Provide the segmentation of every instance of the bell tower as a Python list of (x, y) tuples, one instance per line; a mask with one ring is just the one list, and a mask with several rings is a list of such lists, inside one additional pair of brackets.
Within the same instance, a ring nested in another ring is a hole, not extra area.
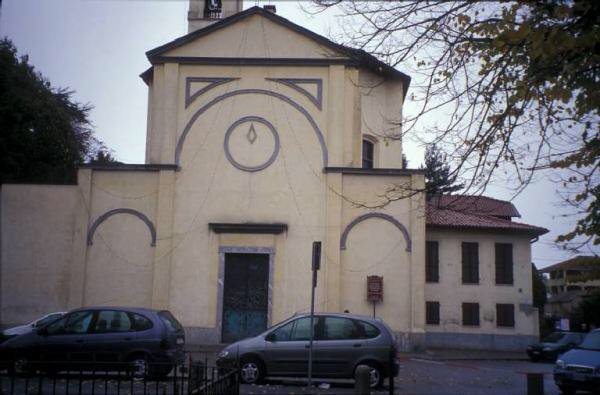
[(232, 15), (243, 10), (243, 0), (190, 0), (190, 4), (188, 14), (188, 33), (205, 27), (221, 19)]

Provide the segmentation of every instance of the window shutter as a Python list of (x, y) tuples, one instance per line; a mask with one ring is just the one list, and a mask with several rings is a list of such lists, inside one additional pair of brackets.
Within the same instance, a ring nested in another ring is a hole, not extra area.
[(479, 326), (479, 303), (462, 303), (463, 325), (474, 326)]
[(504, 284), (513, 285), (513, 248), (512, 244), (495, 244), (495, 260), (496, 284)]
[(479, 283), (479, 272), (478, 247), (478, 243), (462, 243), (462, 283)]
[(426, 241), (426, 282), (439, 282), (439, 247), (438, 242), (434, 241)]
[(502, 327), (514, 327), (515, 323), (514, 316), (514, 304), (496, 304), (497, 320), (497, 326)]
[(440, 306), (439, 302), (426, 301), (426, 324), (431, 325), (439, 325), (440, 321)]

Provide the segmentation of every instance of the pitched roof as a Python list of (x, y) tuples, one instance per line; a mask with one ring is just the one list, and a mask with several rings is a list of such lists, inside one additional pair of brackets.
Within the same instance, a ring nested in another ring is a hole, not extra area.
[(149, 62), (154, 63), (163, 54), (168, 51), (186, 44), (198, 38), (230, 25), (250, 16), (258, 14), (274, 22), (284, 26), (317, 42), (341, 53), (357, 63), (356, 65), (366, 68), (384, 77), (402, 80), (403, 84), (404, 95), (406, 95), (411, 79), (409, 76), (399, 71), (385, 63), (363, 50), (349, 47), (336, 43), (324, 37), (290, 21), (272, 12), (267, 11), (260, 7), (255, 6), (218, 21), (204, 28), (196, 30), (165, 44), (146, 52)]
[(429, 201), (427, 206), (426, 227), (496, 231), (539, 236), (549, 231), (544, 228), (512, 221), (501, 217), (521, 216), (512, 203), (480, 196), (454, 195), (446, 195)]
[(522, 217), (515, 206), (510, 202), (491, 198), (484, 196), (462, 195), (438, 195), (433, 197), (428, 201), (433, 205), (440, 209), (445, 209), (473, 214), (497, 216), (500, 217)]
[(576, 257), (563, 261), (539, 270), (543, 273), (547, 273), (554, 270), (591, 266), (596, 265), (600, 268), (600, 257), (596, 256), (576, 256)]

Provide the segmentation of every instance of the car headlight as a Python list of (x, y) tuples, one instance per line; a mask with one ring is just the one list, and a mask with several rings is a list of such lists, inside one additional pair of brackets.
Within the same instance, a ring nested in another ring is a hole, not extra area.
[(566, 365), (564, 361), (560, 359), (559, 358), (556, 362), (556, 367), (561, 368), (565, 368)]
[(230, 354), (229, 351), (225, 350), (221, 351), (218, 355), (218, 358), (225, 358)]

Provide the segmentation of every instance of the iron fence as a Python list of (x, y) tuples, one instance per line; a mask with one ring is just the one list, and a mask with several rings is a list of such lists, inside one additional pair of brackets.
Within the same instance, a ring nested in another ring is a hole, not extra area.
[[(139, 374), (137, 367), (129, 363), (115, 363), (105, 364), (94, 362), (73, 364), (66, 367), (64, 363), (50, 362), (29, 362), (24, 372), (16, 373), (8, 371), (0, 372), (0, 394), (21, 395), (117, 395), (124, 394), (133, 395), (137, 394), (152, 395), (239, 395), (239, 376), (237, 368), (225, 368), (210, 366), (202, 361), (190, 361), (176, 365), (168, 364), (148, 363), (148, 374)], [(152, 374), (153, 370), (163, 374)]]

